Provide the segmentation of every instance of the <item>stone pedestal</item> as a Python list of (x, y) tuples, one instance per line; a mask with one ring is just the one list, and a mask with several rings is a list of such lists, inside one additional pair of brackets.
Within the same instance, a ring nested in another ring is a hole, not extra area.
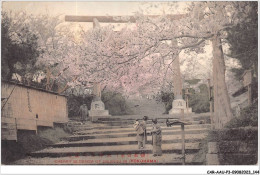
[(192, 108), (187, 108), (186, 103), (186, 101), (185, 101), (181, 98), (177, 99), (174, 99), (172, 103), (172, 108), (169, 112), (169, 114), (181, 114), (181, 109), (184, 109), (184, 112), (185, 114), (192, 113)]
[(110, 114), (109, 116), (109, 111), (107, 110), (105, 110), (105, 106), (103, 102), (102, 103), (101, 99), (96, 99), (92, 101), (91, 106), (91, 110), (89, 112), (89, 116), (91, 117), (91, 121), (94, 122), (98, 120), (100, 118), (102, 118), (111, 116)]

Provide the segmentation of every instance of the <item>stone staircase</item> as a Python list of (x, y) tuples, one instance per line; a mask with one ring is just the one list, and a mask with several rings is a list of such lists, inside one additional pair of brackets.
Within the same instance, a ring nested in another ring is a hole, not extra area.
[[(68, 125), (74, 130), (74, 134), (68, 137), (64, 138), (61, 142), (51, 145), (47, 148), (42, 150), (30, 153), (27, 158), (16, 162), (16, 164), (101, 164), (105, 165), (114, 164), (150, 165), (155, 164), (161, 164), (180, 165), (182, 161), (181, 126), (166, 127), (165, 120), (159, 120), (162, 130), (162, 145), (163, 155), (158, 157), (153, 157), (152, 152), (152, 147), (151, 142), (152, 138), (150, 134), (148, 134), (148, 141), (144, 149), (138, 149), (136, 138), (136, 133), (133, 127), (134, 118), (142, 118), (142, 116), (113, 116), (106, 120), (105, 119), (97, 123), (92, 123), (88, 122), (85, 124), (75, 121), (70, 121)], [(195, 165), (199, 165), (203, 163), (195, 160), (194, 159), (195, 154), (200, 150), (200, 143), (207, 135), (207, 133), (210, 128), (210, 124), (199, 124), (194, 121), (194, 124), (185, 126), (185, 142), (186, 164)], [(147, 127), (148, 133), (151, 129), (151, 121), (148, 121)]]

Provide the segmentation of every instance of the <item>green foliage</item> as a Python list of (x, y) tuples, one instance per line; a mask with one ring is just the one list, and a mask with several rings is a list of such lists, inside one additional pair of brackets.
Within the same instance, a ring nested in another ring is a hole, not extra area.
[(167, 114), (172, 107), (172, 102), (174, 98), (174, 94), (170, 92), (165, 92), (161, 91), (160, 95), (159, 93), (159, 98), (157, 97), (159, 100), (157, 101), (160, 101), (164, 103), (165, 107), (165, 112), (163, 113)]
[[(131, 112), (129, 108), (126, 103), (125, 97), (122, 96), (122, 94), (116, 92), (112, 92), (108, 91), (110, 92), (102, 92), (102, 101), (104, 102), (106, 109), (108, 109), (110, 114), (113, 115), (121, 115), (130, 114)], [(78, 117), (79, 113), (79, 109), (82, 104), (87, 104), (89, 111), (91, 107), (91, 101), (92, 103), (93, 96), (89, 95), (85, 96), (76, 96), (72, 94), (71, 93), (68, 97), (68, 104), (69, 118), (73, 118)]]
[(39, 135), (35, 135), (35, 132), (25, 131), (19, 131), (18, 129), (18, 142), (14, 141), (6, 141), (2, 140), (1, 149), (1, 163), (4, 164), (12, 164), (12, 162), (25, 157), (27, 153), (40, 150), (46, 148), (48, 144), (52, 144), (53, 142), (45, 138), (40, 137)]
[(247, 107), (241, 110), (241, 113), (239, 117), (235, 118), (234, 118), (227, 123), (225, 127), (228, 128), (234, 128), (250, 126), (258, 126), (258, 101), (255, 102), (255, 103), (250, 106)]
[(46, 139), (52, 142), (52, 143), (56, 143), (60, 141), (61, 141), (62, 138), (69, 136), (69, 134), (65, 132), (62, 128), (56, 127), (58, 128), (50, 129), (46, 129), (38, 132), (38, 135), (42, 138)]
[(186, 80), (184, 81), (190, 84), (190, 85), (194, 85), (198, 83), (200, 80), (201, 79), (192, 79), (190, 80)]
[(251, 6), (253, 10), (250, 10), (249, 15), (246, 20), (245, 19), (243, 23), (241, 23), (234, 27), (229, 29), (228, 31), (228, 35), (227, 40), (230, 45), (231, 56), (230, 54), (230, 56), (240, 61), (242, 67), (240, 68), (235, 68), (231, 70), (234, 72), (237, 79), (240, 80), (243, 78), (242, 75), (246, 69), (247, 70), (252, 69), (253, 71), (254, 79), (253, 77), (252, 88), (252, 95), (253, 99), (257, 99), (258, 97), (258, 2), (248, 2), (248, 5)]
[[(199, 86), (200, 91), (199, 93), (195, 93), (195, 90), (191, 88), (189, 88), (189, 91), (191, 94), (189, 98), (189, 107), (191, 107), (192, 108), (194, 112), (199, 113), (209, 112), (209, 107), (208, 90), (207, 85), (203, 84)], [(168, 113), (169, 111), (172, 107), (172, 102), (174, 98), (174, 94), (173, 93), (165, 92), (161, 92), (160, 95), (160, 101), (162, 101), (165, 105), (165, 113)], [(184, 89), (183, 91), (183, 95), (185, 93)], [(183, 98), (185, 98), (184, 95)]]
[(256, 154), (258, 147), (258, 127), (240, 127), (236, 128), (226, 128), (214, 130), (209, 131), (208, 134), (207, 139), (206, 137), (207, 142), (217, 142), (217, 145), (219, 154), (223, 155), (219, 160), (221, 165), (255, 165), (257, 161), (257, 154)]
[[(241, 161), (245, 164), (252, 164), (249, 162), (255, 161), (256, 163), (257, 159), (257, 156), (253, 156), (256, 154), (253, 154), (257, 151), (258, 145), (258, 131), (257, 127), (240, 127), (238, 128), (226, 128), (218, 130), (210, 130), (208, 133), (207, 137), (201, 142), (199, 146), (200, 148), (199, 152), (195, 154), (193, 160), (191, 161), (198, 162), (203, 162), (203, 164), (206, 164), (206, 155), (208, 152), (208, 143), (211, 142), (217, 142), (218, 148), (219, 148), (219, 152), (224, 154), (223, 155), (225, 158), (226, 154), (222, 152), (224, 151), (226, 146), (230, 150), (237, 150), (233, 152), (238, 152), (240, 143), (245, 143), (249, 146), (245, 147), (248, 152), (245, 154), (252, 154), (252, 156), (249, 161), (245, 160)], [(230, 164), (238, 165), (237, 161), (239, 162), (241, 160), (235, 160), (238, 158), (235, 156), (230, 159), (228, 158), (232, 154), (229, 154), (228, 153), (227, 159), (220, 159), (221, 163), (221, 164), (225, 164), (232, 165)]]
[(88, 109), (90, 109), (91, 103), (91, 102), (93, 98), (92, 96), (76, 96), (72, 94), (70, 94), (67, 99), (68, 101), (68, 112), (69, 118), (71, 118), (78, 117), (79, 115), (79, 109), (81, 105), (85, 103), (86, 105), (87, 103)]
[(195, 162), (202, 162), (203, 165), (206, 165), (206, 155), (208, 151), (208, 142), (207, 138), (203, 140), (202, 141), (199, 145), (199, 152), (195, 153), (193, 158), (192, 161)]
[(235, 72), (237, 78), (239, 79), (243, 78), (241, 76), (245, 70), (252, 69), (253, 69), (255, 75), (257, 76), (258, 70), (257, 71), (258, 67), (257, 68), (258, 62), (258, 9), (257, 11), (258, 6), (258, 2), (250, 2), (249, 5), (254, 9), (250, 11), (248, 18), (242, 23), (239, 23), (238, 25), (227, 30), (228, 34), (227, 40), (230, 45), (231, 57), (235, 58), (239, 60), (242, 66), (242, 68), (232, 70)]
[(116, 92), (107, 91), (102, 93), (102, 101), (104, 102), (106, 109), (108, 109), (110, 114), (113, 115), (122, 115), (131, 114), (131, 111), (127, 105), (125, 97), (121, 94)]
[(191, 93), (189, 100), (189, 105), (195, 113), (200, 113), (209, 112), (209, 103), (208, 90), (207, 85), (203, 84), (202, 83), (199, 87), (200, 91), (201, 92), (197, 93), (190, 91)]
[[(15, 25), (20, 27), (18, 33), (16, 33), (17, 28), (11, 29), (14, 24), (13, 19), (7, 15), (4, 11), (2, 14), (1, 32), (2, 42), (1, 46), (2, 57), (1, 61), (2, 65), (1, 67), (2, 71), (2, 78), (10, 80), (13, 73), (17, 73), (23, 77), (28, 73), (31, 73), (35, 71), (34, 65), (36, 60), (40, 53), (38, 46), (38, 40), (37, 36), (30, 31), (28, 26), (24, 25), (18, 26), (20, 25)], [(19, 20), (15, 23), (22, 23), (24, 22)], [(18, 68), (14, 64), (19, 64)]]
[(65, 132), (62, 128), (56, 128), (52, 129), (52, 128), (45, 129), (41, 128), (42, 129), (38, 128), (38, 134), (34, 134), (36, 133), (34, 131), (18, 130), (18, 142), (14, 141), (6, 141), (2, 140), (1, 154), (2, 164), (12, 164), (12, 162), (25, 157), (27, 153), (29, 153), (43, 149), (47, 147), (48, 145), (59, 142), (63, 137), (69, 136), (69, 134)]
[(208, 134), (207, 138), (209, 142), (214, 142), (229, 141), (233, 141), (238, 140), (242, 141), (249, 142), (253, 140), (257, 140), (258, 138), (258, 128), (256, 127), (238, 127), (236, 128), (227, 128), (211, 130)]
[(201, 84), (200, 86), (199, 84), (200, 93), (202, 93), (208, 95), (208, 86), (205, 84)]

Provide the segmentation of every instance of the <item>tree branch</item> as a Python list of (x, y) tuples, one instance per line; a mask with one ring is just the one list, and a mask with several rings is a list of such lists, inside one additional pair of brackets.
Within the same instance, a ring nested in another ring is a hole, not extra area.
[(199, 42), (192, 44), (181, 47), (178, 47), (178, 49), (183, 50), (183, 49), (192, 48), (198, 46), (206, 40), (204, 39), (200, 40)]

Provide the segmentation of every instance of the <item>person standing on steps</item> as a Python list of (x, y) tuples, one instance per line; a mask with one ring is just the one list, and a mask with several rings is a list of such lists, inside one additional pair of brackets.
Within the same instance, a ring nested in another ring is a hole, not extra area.
[(81, 105), (79, 111), (80, 119), (82, 123), (85, 123), (88, 117), (88, 108), (86, 104), (82, 104), (84, 105)]
[(144, 131), (144, 138), (143, 143), (143, 147), (145, 147), (145, 145), (147, 142), (147, 133), (146, 126), (147, 124), (146, 123), (148, 119), (148, 116), (144, 116), (142, 122), (141, 120), (140, 124)]
[(162, 138), (161, 129), (158, 123), (157, 124), (157, 119), (154, 119), (152, 120), (153, 124), (151, 132), (152, 136), (153, 154), (153, 156), (160, 156), (162, 155), (162, 151), (161, 147), (162, 143)]
[(144, 147), (144, 143), (143, 145), (144, 139), (144, 127), (143, 129), (142, 125), (138, 120), (137, 118), (136, 121), (133, 126), (135, 129), (137, 133), (136, 136), (136, 138), (138, 142), (138, 147), (139, 149), (143, 149)]

